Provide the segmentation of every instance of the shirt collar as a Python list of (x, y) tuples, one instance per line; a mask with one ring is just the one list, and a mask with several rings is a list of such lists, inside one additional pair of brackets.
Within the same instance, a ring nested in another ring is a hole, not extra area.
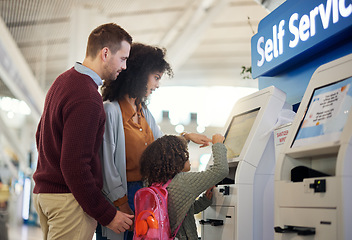
[[(126, 119), (130, 119), (134, 116), (135, 112), (133, 108), (129, 102), (124, 98), (123, 98), (120, 100), (119, 101), (120, 106), (123, 110), (123, 114), (125, 115)], [(140, 113), (143, 118), (144, 116), (141, 104), (138, 104), (137, 107), (137, 113)]]
[(82, 74), (88, 75), (88, 76), (92, 78), (95, 83), (99, 86), (101, 86), (103, 83), (101, 77), (95, 72), (89, 68), (85, 66), (78, 62), (76, 62), (74, 66), (74, 69), (78, 72)]

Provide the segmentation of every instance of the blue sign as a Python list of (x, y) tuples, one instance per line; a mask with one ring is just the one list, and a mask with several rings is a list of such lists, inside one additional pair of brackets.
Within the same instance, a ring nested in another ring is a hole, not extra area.
[(252, 37), (251, 42), (252, 72), (253, 79), (262, 76), (273, 76), (308, 59), (315, 53), (322, 51), (328, 47), (350, 36), (352, 32), (352, 0), (288, 0), (261, 21), (258, 28), (258, 33)]

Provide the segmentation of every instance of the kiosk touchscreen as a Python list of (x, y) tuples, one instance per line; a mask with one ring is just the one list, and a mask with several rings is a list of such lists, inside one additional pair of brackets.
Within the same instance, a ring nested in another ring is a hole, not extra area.
[(236, 116), (233, 116), (228, 128), (224, 136), (225, 138), (224, 144), (226, 145), (227, 149), (227, 158), (230, 159), (238, 158), (247, 139), (254, 122), (260, 109), (261, 108), (256, 108), (258, 109), (251, 110), (245, 113), (240, 114)]
[(352, 133), (352, 116), (351, 112), (352, 102), (352, 54), (321, 66), (317, 69), (313, 75), (305, 93), (285, 143), (283, 150), (278, 158), (275, 173), (275, 239), (303, 239), (329, 240), (333, 239), (344, 240), (352, 239), (352, 143), (351, 139)]
[[(268, 239), (272, 240), (274, 236), (273, 225), (274, 227), (274, 217), (273, 213), (274, 205), (274, 183), (275, 153), (273, 137), (273, 131), (278, 121), (278, 118), (284, 107), (289, 109), (286, 104), (286, 94), (280, 90), (272, 86), (240, 99), (235, 105), (228, 119), (224, 129), (224, 133), (225, 139), (224, 143), (228, 150), (227, 155), (230, 170), (228, 176), (214, 188), (213, 204), (203, 212), (202, 229), (202, 239), (207, 240), (221, 239), (226, 240), (237, 240)], [(212, 159), (210, 159), (208, 166), (212, 165)]]

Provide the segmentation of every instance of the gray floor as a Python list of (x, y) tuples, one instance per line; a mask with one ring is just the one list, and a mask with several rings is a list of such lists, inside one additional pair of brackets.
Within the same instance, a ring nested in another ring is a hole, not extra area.
[[(21, 215), (22, 205), (23, 205), (22, 201), (23, 197), (22, 194), (16, 195), (17, 194), (12, 194), (8, 202), (8, 206), (7, 211), (8, 217), (7, 224), (8, 240), (39, 240), (43, 239), (42, 234), (40, 227), (33, 223), (29, 225), (24, 223)], [(94, 235), (92, 240), (96, 239)], [(31, 211), (35, 211), (32, 207)], [(0, 236), (0, 240), (2, 240), (1, 234)]]
[[(8, 228), (8, 234), (9, 240), (38, 240), (43, 239), (42, 237), (42, 233), (40, 227), (27, 225), (23, 224), (24, 225), (9, 225)], [(95, 236), (94, 235), (92, 240), (95, 240)]]
[[(8, 233), (8, 240), (39, 240), (43, 239), (41, 230), (39, 226), (35, 226), (35, 224), (27, 225), (29, 224), (23, 224), (23, 220), (21, 215), (22, 203), (22, 196), (12, 196), (9, 202), (8, 209), (7, 208), (8, 216), (8, 220), (6, 225)], [(198, 223), (201, 217), (201, 213), (195, 216), (197, 225), (198, 235), (201, 235), (200, 227)], [(96, 240), (95, 234), (91, 240)], [(2, 240), (1, 235), (0, 240)], [(34, 209), (31, 210), (34, 211)]]
[(8, 233), (9, 240), (38, 240), (42, 239), (42, 233), (40, 228), (39, 227), (24, 225), (16, 225), (14, 226), (9, 224)]

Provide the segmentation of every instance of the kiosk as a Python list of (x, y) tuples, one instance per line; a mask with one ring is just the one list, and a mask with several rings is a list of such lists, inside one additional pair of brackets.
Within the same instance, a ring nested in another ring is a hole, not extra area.
[[(224, 143), (228, 149), (229, 175), (213, 189), (213, 204), (203, 212), (202, 229), (202, 239), (206, 240), (223, 239), (229, 240), (273, 239), (274, 235), (273, 227), (274, 221), (273, 208), (274, 210), (274, 182), (275, 154), (273, 132), (283, 109), (291, 109), (286, 104), (286, 94), (277, 88), (272, 86), (240, 99), (235, 105), (228, 119), (224, 129), (224, 133), (225, 139)], [(208, 166), (212, 165), (212, 159), (209, 160)]]
[(330, 240), (334, 239), (341, 240), (352, 240), (352, 138), (352, 115), (351, 111), (352, 103), (352, 54), (351, 54), (319, 67), (314, 73), (303, 98), (285, 143), (284, 148), (278, 159), (275, 174), (275, 240), (283, 239), (298, 240)]

